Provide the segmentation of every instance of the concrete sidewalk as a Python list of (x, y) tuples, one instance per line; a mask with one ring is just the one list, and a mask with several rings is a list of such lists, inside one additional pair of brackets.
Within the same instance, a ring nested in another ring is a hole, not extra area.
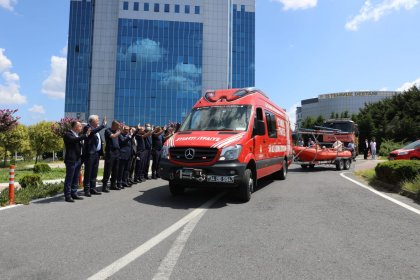
[(381, 160), (375, 159), (377, 160), (367, 159), (368, 160), (363, 159), (363, 155), (359, 155), (354, 163), (354, 171), (358, 171), (370, 169), (374, 169), (378, 163), (384, 162), (387, 160)]

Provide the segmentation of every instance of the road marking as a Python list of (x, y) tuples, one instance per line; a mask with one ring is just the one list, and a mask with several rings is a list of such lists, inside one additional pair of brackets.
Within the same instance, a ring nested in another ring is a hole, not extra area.
[(17, 205), (13, 205), (2, 207), (0, 207), (0, 211), (5, 210), (12, 208), (18, 207), (23, 205), (21, 204), (15, 204)]
[(163, 241), (172, 234), (197, 217), (201, 214), (203, 214), (219, 199), (226, 193), (223, 192), (208, 201), (195, 210), (164, 230), (141, 245), (126, 255), (117, 260), (108, 266), (104, 268), (95, 274), (88, 278), (88, 280), (105, 279), (110, 277), (141, 256)]
[(175, 241), (170, 250), (164, 259), (159, 266), (158, 271), (153, 278), (153, 280), (167, 280), (169, 279), (176, 264), (184, 248), (189, 237), (198, 223), (201, 218), (204, 214), (204, 211), (196, 217), (187, 224), (182, 231)]
[(415, 208), (400, 201), (382, 193), (376, 190), (371, 187), (365, 185), (359, 182), (344, 175), (346, 173), (342, 172), (344, 173), (340, 173), (340, 176), (372, 192), (396, 204), (407, 209), (408, 210), (420, 215), (420, 210)]

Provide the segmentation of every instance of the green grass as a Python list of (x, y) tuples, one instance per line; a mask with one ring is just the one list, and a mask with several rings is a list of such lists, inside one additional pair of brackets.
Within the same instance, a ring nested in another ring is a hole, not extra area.
[[(63, 183), (59, 183), (57, 184), (49, 184), (43, 185), (36, 187), (28, 187), (24, 189), (15, 190), (15, 204), (23, 204), (27, 205), (32, 201), (30, 200), (41, 198), (50, 197), (63, 192)], [(5, 189), (1, 192), (0, 199), (0, 206), (7, 206), (9, 203), (8, 199), (9, 193), (9, 189)]]
[(366, 170), (356, 171), (355, 174), (360, 177), (361, 177), (366, 180), (366, 181), (370, 183), (374, 181), (376, 178), (375, 170), (373, 169), (368, 169)]
[(420, 175), (418, 175), (411, 181), (407, 181), (403, 182), (402, 187), (403, 190), (413, 193), (420, 193)]

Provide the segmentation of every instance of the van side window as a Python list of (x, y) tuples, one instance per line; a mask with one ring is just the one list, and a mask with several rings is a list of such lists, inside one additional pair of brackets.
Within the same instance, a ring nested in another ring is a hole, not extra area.
[[(258, 121), (263, 121), (263, 112), (262, 108), (258, 108), (257, 107), (256, 112), (254, 119), (254, 132), (256, 128), (257, 122)], [(255, 132), (253, 133), (255, 136)]]
[(266, 111), (265, 113), (266, 117), (267, 127), (268, 130), (268, 134), (270, 138), (277, 138), (276, 122), (276, 118), (274, 114), (270, 112)]

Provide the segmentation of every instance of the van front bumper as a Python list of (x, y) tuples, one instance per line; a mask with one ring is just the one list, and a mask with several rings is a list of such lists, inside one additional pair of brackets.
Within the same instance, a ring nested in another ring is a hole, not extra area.
[(183, 185), (187, 187), (217, 187), (228, 188), (237, 187), (242, 181), (246, 167), (246, 163), (241, 163), (237, 161), (221, 162), (217, 162), (211, 166), (203, 166), (199, 165), (191, 167), (188, 167), (176, 164), (166, 159), (162, 159), (160, 163), (159, 174), (162, 179)]

